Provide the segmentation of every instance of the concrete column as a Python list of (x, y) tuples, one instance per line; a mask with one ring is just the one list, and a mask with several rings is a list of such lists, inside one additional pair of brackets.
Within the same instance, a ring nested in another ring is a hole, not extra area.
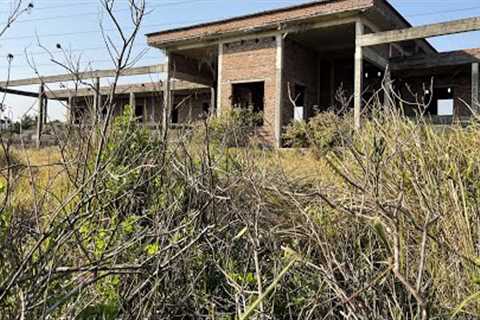
[(163, 107), (163, 117), (162, 122), (164, 133), (166, 133), (168, 129), (169, 121), (170, 123), (171, 103), (171, 70), (171, 59), (170, 55), (167, 51), (166, 54), (166, 63), (167, 67), (166, 74), (166, 79), (164, 80), (163, 91), (163, 98), (164, 102)]
[(360, 122), (362, 102), (363, 80), (363, 48), (359, 44), (359, 38), (364, 32), (364, 25), (359, 21), (357, 21), (355, 26), (356, 30), (355, 62), (354, 69), (354, 125), (356, 130), (360, 129), (361, 124)]
[(101, 113), (101, 109), (100, 111), (101, 106), (101, 102), (100, 85), (100, 78), (97, 77), (95, 80), (94, 88), (95, 92), (94, 91), (93, 106), (93, 111), (94, 121), (96, 121)]
[(223, 43), (219, 43), (218, 48), (218, 64), (217, 68), (218, 72), (217, 87), (217, 114), (218, 116), (221, 112), (222, 96), (222, 89), (221, 91), (222, 85), (222, 80), (223, 60), (224, 45)]
[(136, 104), (136, 97), (134, 92), (130, 92), (129, 97), (129, 104), (132, 109), (133, 112), (135, 112)]
[(41, 147), (41, 138), (43, 129), (44, 113), (44, 100), (45, 102), (44, 95), (44, 86), (42, 83), (39, 88), (38, 101), (38, 111), (37, 122), (36, 143), (36, 147), (39, 148)]
[(215, 107), (215, 96), (216, 94), (215, 89), (214, 87), (210, 88), (211, 96), (211, 98), (210, 107), (208, 111), (208, 115), (206, 116), (210, 117), (211, 116), (213, 111)]
[(132, 113), (132, 117), (137, 121), (136, 114), (136, 99), (135, 94), (134, 92), (130, 92), (129, 97), (129, 105)]
[(48, 99), (46, 95), (44, 95), (43, 116), (43, 124), (46, 125), (48, 121)]
[(74, 116), (73, 99), (71, 95), (68, 98), (68, 102), (69, 113), (69, 117), (68, 121), (71, 126), (74, 122)]
[(276, 95), (274, 125), (275, 146), (279, 149), (282, 145), (282, 117), (283, 93), (283, 76), (284, 54), (284, 34), (280, 34), (276, 36)]
[(478, 62), (476, 63), (472, 63), (471, 83), (472, 93), (472, 103), (471, 107), (473, 111), (479, 112), (480, 111), (479, 98), (479, 80), (480, 82), (479, 75), (479, 64)]

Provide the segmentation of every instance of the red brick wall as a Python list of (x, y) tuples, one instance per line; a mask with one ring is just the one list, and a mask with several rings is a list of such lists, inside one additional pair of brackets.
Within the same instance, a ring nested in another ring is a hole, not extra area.
[(267, 37), (258, 39), (242, 41), (226, 44), (224, 46), (221, 80), (221, 110), (228, 110), (232, 105), (232, 84), (236, 82), (244, 82), (261, 80), (265, 83), (264, 92), (264, 125), (258, 132), (270, 143), (274, 143), (274, 129), (276, 94), (276, 41), (274, 37)]

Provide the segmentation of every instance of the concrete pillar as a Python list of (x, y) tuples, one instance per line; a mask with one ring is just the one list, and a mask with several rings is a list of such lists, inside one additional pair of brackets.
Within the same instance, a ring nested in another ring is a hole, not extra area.
[(222, 79), (223, 61), (224, 45), (223, 43), (219, 43), (218, 48), (218, 62), (217, 71), (218, 69), (217, 86), (217, 114), (218, 116), (221, 112), (222, 96), (222, 89), (221, 91), (222, 85)]
[(96, 121), (97, 120), (99, 115), (102, 113), (100, 109), (101, 107), (101, 103), (100, 84), (100, 78), (97, 77), (95, 80), (94, 89), (95, 90), (93, 100), (93, 109), (94, 121)]
[(275, 146), (279, 149), (282, 145), (282, 117), (283, 93), (283, 76), (284, 54), (284, 34), (280, 34), (276, 36), (276, 95), (274, 124), (274, 128)]
[(216, 100), (215, 97), (216, 94), (215, 89), (213, 86), (211, 89), (210, 87), (211, 97), (210, 108), (209, 108), (207, 117), (211, 116), (215, 107)]
[(354, 125), (356, 130), (360, 129), (361, 124), (360, 122), (362, 102), (363, 80), (363, 48), (359, 44), (359, 38), (364, 32), (364, 25), (358, 20), (355, 25), (356, 33), (355, 57), (354, 68)]
[(48, 99), (46, 95), (44, 95), (43, 116), (43, 124), (46, 125), (48, 121)]
[(479, 64), (478, 62), (476, 63), (472, 63), (471, 83), (472, 91), (472, 103), (471, 107), (475, 112), (479, 112), (480, 111), (479, 98), (479, 80), (480, 82), (479, 75)]
[(170, 119), (171, 107), (172, 103), (171, 98), (171, 59), (170, 55), (167, 51), (166, 54), (166, 62), (167, 68), (166, 73), (166, 77), (164, 81), (163, 90), (163, 101), (164, 99), (163, 107), (164, 105), (163, 112), (163, 116), (162, 123), (164, 132), (167, 132)]
[(136, 96), (134, 92), (130, 92), (129, 97), (129, 104), (132, 109), (133, 112), (135, 112), (136, 104)]
[(45, 102), (44, 95), (44, 86), (42, 83), (39, 88), (38, 101), (38, 111), (37, 122), (36, 143), (36, 147), (39, 148), (41, 147), (41, 138), (43, 129), (44, 117), (44, 100)]
[(71, 95), (70, 97), (69, 95), (67, 104), (68, 102), (69, 113), (68, 117), (69, 117), (68, 121), (70, 125), (74, 124), (74, 114), (73, 99)]

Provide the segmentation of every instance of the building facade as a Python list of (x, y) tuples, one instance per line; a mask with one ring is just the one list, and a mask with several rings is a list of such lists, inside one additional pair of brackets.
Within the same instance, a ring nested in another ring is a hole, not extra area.
[[(389, 70), (388, 75), (397, 99), (401, 101), (406, 115), (413, 115), (419, 112), (435, 117), (443, 116), (449, 118), (469, 116), (478, 96), (478, 50), (439, 53), (422, 37), (413, 37), (389, 42), (378, 37), (391, 31), (411, 29), (411, 25), (386, 0), (327, 0), (192, 26), (147, 34), (148, 45), (164, 50), (168, 57), (169, 75), (174, 78), (200, 83), (211, 88), (216, 112), (223, 112), (231, 108), (251, 108), (264, 114), (263, 124), (258, 131), (268, 144), (280, 146), (283, 128), (294, 119), (308, 119), (317, 113), (330, 109), (354, 109), (357, 118), (364, 107), (385, 81), (385, 70)], [(426, 110), (417, 110), (425, 102)]]

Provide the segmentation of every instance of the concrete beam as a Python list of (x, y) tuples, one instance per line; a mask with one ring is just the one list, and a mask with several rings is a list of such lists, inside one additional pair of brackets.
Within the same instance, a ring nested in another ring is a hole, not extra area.
[(9, 94), (18, 95), (23, 96), (36, 98), (38, 97), (38, 93), (26, 91), (20, 90), (11, 89), (7, 88), (0, 87), (0, 92), (6, 93)]
[(420, 69), (447, 66), (463, 65), (478, 62), (480, 62), (480, 49), (468, 49), (466, 50), (455, 51), (428, 55), (420, 55), (399, 59), (391, 59), (390, 64), (392, 71), (401, 70)]
[(374, 50), (371, 48), (363, 48), (363, 53), (365, 60), (367, 60), (381, 69), (386, 69), (389, 64), (388, 59), (387, 59), (383, 57)]
[[(0, 87), (12, 87), (51, 83), (83, 80), (90, 79), (111, 77), (115, 77), (117, 73), (117, 69), (110, 69), (106, 70), (101, 70), (82, 72), (78, 73), (57, 75), (23, 79), (0, 82)], [(160, 64), (156, 65), (146, 66), (126, 69), (120, 72), (120, 76), (127, 76), (142, 75), (165, 72), (166, 68), (165, 64)]]
[[(124, 85), (118, 85), (116, 88), (115, 95), (127, 95), (131, 92), (142, 94), (152, 94), (161, 93), (163, 89), (163, 83), (147, 82), (148, 83), (143, 83)], [(49, 99), (66, 100), (70, 97), (82, 97), (91, 96), (95, 92), (90, 88), (80, 88), (76, 90), (72, 89), (68, 89), (48, 91), (46, 93)], [(209, 89), (206, 86), (199, 84), (192, 83), (179, 80), (174, 80), (175, 86), (175, 91), (187, 91)], [(101, 95), (110, 95), (113, 88), (105, 86), (100, 88)]]
[(391, 43), (413, 40), (446, 35), (467, 32), (480, 30), (480, 17), (463, 19), (440, 23), (426, 25), (422, 26), (403, 29), (383, 32), (362, 35), (359, 39), (358, 44), (363, 47)]

